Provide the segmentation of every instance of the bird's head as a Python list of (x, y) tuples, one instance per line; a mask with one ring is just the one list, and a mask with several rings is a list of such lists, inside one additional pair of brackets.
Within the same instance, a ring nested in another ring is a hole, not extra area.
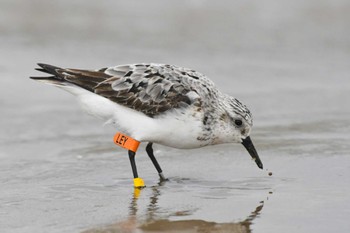
[(253, 125), (252, 116), (250, 110), (238, 100), (236, 98), (230, 97), (229, 101), (229, 106), (227, 106), (227, 110), (228, 122), (230, 125), (232, 135), (235, 142), (240, 143), (244, 146), (256, 163), (259, 168), (263, 170), (263, 165), (254, 146), (250, 136), (251, 129)]

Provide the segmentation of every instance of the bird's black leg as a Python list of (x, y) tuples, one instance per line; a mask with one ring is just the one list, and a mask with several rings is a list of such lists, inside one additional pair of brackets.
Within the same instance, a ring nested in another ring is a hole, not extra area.
[(131, 165), (134, 178), (138, 178), (138, 176), (135, 160), (135, 155), (136, 153), (132, 151), (129, 150), (128, 153), (129, 153), (129, 157)]
[(134, 187), (139, 188), (145, 187), (143, 180), (140, 178), (138, 176), (135, 160), (135, 155), (136, 153), (130, 150), (128, 152), (131, 165), (133, 173), (134, 179)]
[(149, 142), (146, 147), (146, 151), (151, 160), (158, 172), (159, 176), (161, 180), (161, 181), (165, 181), (167, 180), (164, 176), (162, 172), (162, 170), (154, 155), (152, 145), (154, 144), (150, 142)]

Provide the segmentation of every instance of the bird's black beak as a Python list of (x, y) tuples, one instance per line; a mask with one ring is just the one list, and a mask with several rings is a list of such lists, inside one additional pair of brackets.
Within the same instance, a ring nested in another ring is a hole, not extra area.
[(244, 147), (245, 147), (260, 169), (263, 169), (263, 165), (254, 146), (249, 136), (242, 140), (242, 143)]

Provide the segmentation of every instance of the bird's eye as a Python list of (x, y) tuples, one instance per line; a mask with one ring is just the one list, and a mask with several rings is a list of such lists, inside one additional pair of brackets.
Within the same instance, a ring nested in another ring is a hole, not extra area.
[(234, 121), (237, 126), (241, 126), (243, 124), (242, 120), (238, 119), (237, 119)]

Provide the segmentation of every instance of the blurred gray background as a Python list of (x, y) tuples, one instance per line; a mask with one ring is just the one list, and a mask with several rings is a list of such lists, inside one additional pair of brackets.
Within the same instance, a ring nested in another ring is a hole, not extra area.
[[(213, 226), (227, 232), (349, 232), (350, 152), (349, 134), (350, 126), (350, 0), (264, 1), (225, 1), (185, 0), (115, 1), (110, 0), (90, 1), (0, 0), (0, 185), (0, 228), (5, 232), (160, 232), (172, 229), (176, 232), (197, 232), (199, 219), (203, 230), (211, 231)], [(127, 63), (146, 62), (165, 63), (192, 68), (209, 76), (221, 90), (242, 100), (253, 111), (254, 125), (252, 136), (266, 169), (259, 172), (240, 145), (226, 145), (186, 151), (157, 146), (156, 154), (170, 182), (162, 186), (158, 186), (156, 172), (143, 151), (138, 158), (139, 169), (148, 186), (137, 199), (133, 195), (131, 172), (125, 151), (112, 145), (111, 139), (115, 131), (81, 112), (71, 95), (58, 89), (34, 82), (27, 77), (39, 75), (34, 69), (38, 61), (64, 67), (93, 69)], [(271, 178), (267, 174), (267, 170), (274, 173)]]

